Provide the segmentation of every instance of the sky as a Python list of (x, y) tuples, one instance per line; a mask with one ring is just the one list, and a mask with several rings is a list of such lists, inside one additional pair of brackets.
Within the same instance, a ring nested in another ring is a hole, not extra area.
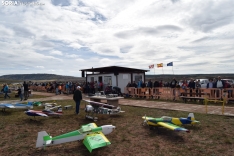
[[(0, 75), (15, 74), (24, 74), (43, 73), (74, 76), (81, 77), (81, 69), (88, 69), (93, 67), (118, 66), (150, 70), (146, 75), (159, 74), (200, 74), (223, 73), (233, 73), (234, 61), (234, 13), (233, 8), (234, 4), (234, 0), (119, 0), (21, 0), (16, 1), (1, 1), (0, 8)], [(149, 69), (149, 65), (155, 64), (163, 63), (163, 68), (159, 68)], [(168, 62), (173, 62), (173, 66), (166, 66)]]

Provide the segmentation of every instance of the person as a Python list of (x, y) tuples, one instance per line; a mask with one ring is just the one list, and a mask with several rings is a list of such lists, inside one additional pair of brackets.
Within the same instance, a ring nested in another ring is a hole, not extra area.
[(23, 100), (24, 96), (24, 87), (22, 83), (21, 88), (21, 92), (22, 98), (21, 102)]
[(105, 94), (111, 94), (112, 92), (112, 86), (111, 88), (110, 84), (108, 84), (105, 89)]
[(211, 77), (209, 80), (209, 84), (208, 82), (206, 88), (214, 88), (214, 86), (213, 79)]
[(59, 85), (56, 81), (55, 83), (55, 94), (58, 95), (59, 93), (59, 88), (58, 90)]
[(200, 88), (201, 88), (200, 80), (198, 80), (198, 82), (197, 80), (195, 84), (196, 92), (196, 96), (202, 97), (201, 96), (201, 92)]
[(133, 87), (137, 88), (137, 85), (134, 80), (133, 83), (132, 82), (131, 87)]
[(171, 88), (175, 88), (177, 83), (176, 79), (174, 77), (173, 80), (171, 82), (170, 86)]
[(129, 81), (126, 87), (131, 87), (132, 86), (130, 81)]
[(96, 80), (94, 83), (94, 93), (97, 93), (98, 91), (98, 84)]
[[(223, 87), (224, 89), (224, 84), (225, 86), (223, 79), (222, 81), (220, 76), (218, 76), (218, 78), (216, 82), (214, 84), (215, 88), (221, 89), (220, 90), (222, 91)], [(221, 91), (217, 90), (216, 95), (217, 97), (221, 96), (220, 93), (220, 92)]]
[(28, 85), (25, 80), (23, 84), (24, 90), (24, 100), (27, 100), (28, 98)]
[(22, 101), (23, 97), (22, 99), (22, 95), (21, 86), (17, 89), (18, 93), (18, 97), (19, 96), (21, 100), (19, 101)]
[(101, 92), (102, 90), (103, 92), (103, 82), (101, 80), (99, 84), (100, 88), (99, 86)]
[(5, 94), (4, 99), (6, 99), (6, 97), (10, 98), (10, 96), (8, 94), (9, 89), (7, 83), (4, 88), (4, 92)]
[(188, 88), (190, 88), (190, 96), (192, 96), (192, 92), (194, 88), (195, 90), (195, 86), (196, 86), (193, 78), (192, 77), (188, 85)]
[(75, 93), (74, 91), (73, 100), (75, 101), (76, 105), (76, 110), (75, 112), (78, 116), (80, 107), (80, 102), (82, 99), (82, 94), (80, 90), (82, 88), (79, 86), (77, 86)]
[(65, 87), (66, 89), (67, 95), (69, 95), (70, 91), (70, 89), (69, 84), (70, 86), (69, 82), (67, 82)]
[(222, 78), (219, 76), (218, 77), (218, 78), (216, 82), (215, 83), (215, 87), (221, 89), (223, 89), (224, 85), (224, 81), (220, 79)]
[(187, 80), (184, 80), (182, 83), (181, 88), (182, 86), (182, 89), (186, 90), (187, 86), (188, 88)]
[[(177, 84), (177, 82), (175, 78), (176, 77), (174, 77), (170, 84), (170, 86), (171, 88), (175, 88)], [(175, 100), (176, 93), (175, 89), (173, 89), (173, 96), (174, 96), (173, 100)]]
[(137, 88), (141, 88), (142, 86), (142, 80), (141, 79), (138, 81)]
[(153, 84), (152, 85), (151, 79), (150, 79), (147, 85), (148, 88), (152, 88)]

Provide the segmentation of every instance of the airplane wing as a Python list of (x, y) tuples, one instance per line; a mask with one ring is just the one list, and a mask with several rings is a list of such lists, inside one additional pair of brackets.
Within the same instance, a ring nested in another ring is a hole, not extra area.
[(190, 132), (189, 131), (189, 130), (178, 126), (170, 123), (162, 122), (158, 122), (157, 124), (162, 126), (171, 130), (178, 131)]
[(80, 130), (79, 128), (79, 132), (82, 133), (88, 132), (91, 131), (92, 128), (96, 128), (98, 126), (94, 123), (90, 123), (86, 125), (84, 125), (82, 126)]
[(91, 152), (93, 151), (91, 150), (98, 148), (106, 146), (111, 144), (110, 142), (105, 136), (102, 132), (98, 132), (90, 134), (85, 137), (83, 142), (87, 149)]
[(15, 108), (14, 105), (10, 104), (5, 104), (3, 105), (7, 108)]
[(36, 114), (40, 116), (48, 117), (48, 115), (41, 113), (37, 113), (39, 112), (35, 113)]

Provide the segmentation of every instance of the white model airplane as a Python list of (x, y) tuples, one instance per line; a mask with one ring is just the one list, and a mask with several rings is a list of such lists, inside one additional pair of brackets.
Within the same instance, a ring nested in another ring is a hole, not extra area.
[(104, 136), (112, 132), (115, 128), (115, 126), (111, 125), (106, 125), (98, 127), (97, 126), (95, 123), (89, 123), (91, 124), (83, 125), (80, 129), (70, 132), (57, 136), (53, 137), (48, 135), (45, 131), (38, 132), (38, 135), (36, 144), (36, 148), (43, 147), (60, 144), (68, 142), (83, 140), (84, 140), (83, 143), (91, 153), (93, 149), (95, 149), (106, 146), (111, 144), (110, 141)]
[(55, 104), (57, 103), (45, 103), (43, 104), (45, 108), (45, 110), (52, 110), (57, 109), (62, 106), (60, 105)]
[(0, 108), (2, 108), (2, 111), (5, 111), (5, 109), (10, 109), (8, 108), (13, 109), (32, 109), (33, 107), (33, 102), (28, 102), (28, 104), (24, 104), (18, 103), (15, 104), (3, 103), (0, 104)]
[(95, 117), (95, 113), (96, 115), (99, 114), (105, 114), (109, 115), (122, 113), (126, 111), (122, 111), (120, 107), (118, 107), (111, 105), (103, 103), (93, 101), (85, 100), (83, 100), (89, 103), (89, 105), (86, 105), (85, 109), (86, 115), (85, 117), (89, 119), (96, 120), (97, 120), (97, 117)]

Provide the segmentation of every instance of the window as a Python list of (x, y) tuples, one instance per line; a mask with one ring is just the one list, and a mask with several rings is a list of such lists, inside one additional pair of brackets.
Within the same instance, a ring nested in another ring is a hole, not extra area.
[(111, 76), (104, 76), (104, 84), (108, 85), (108, 84), (112, 86), (112, 80)]
[(135, 82), (139, 82), (137, 81), (142, 80), (142, 75), (135, 75)]

